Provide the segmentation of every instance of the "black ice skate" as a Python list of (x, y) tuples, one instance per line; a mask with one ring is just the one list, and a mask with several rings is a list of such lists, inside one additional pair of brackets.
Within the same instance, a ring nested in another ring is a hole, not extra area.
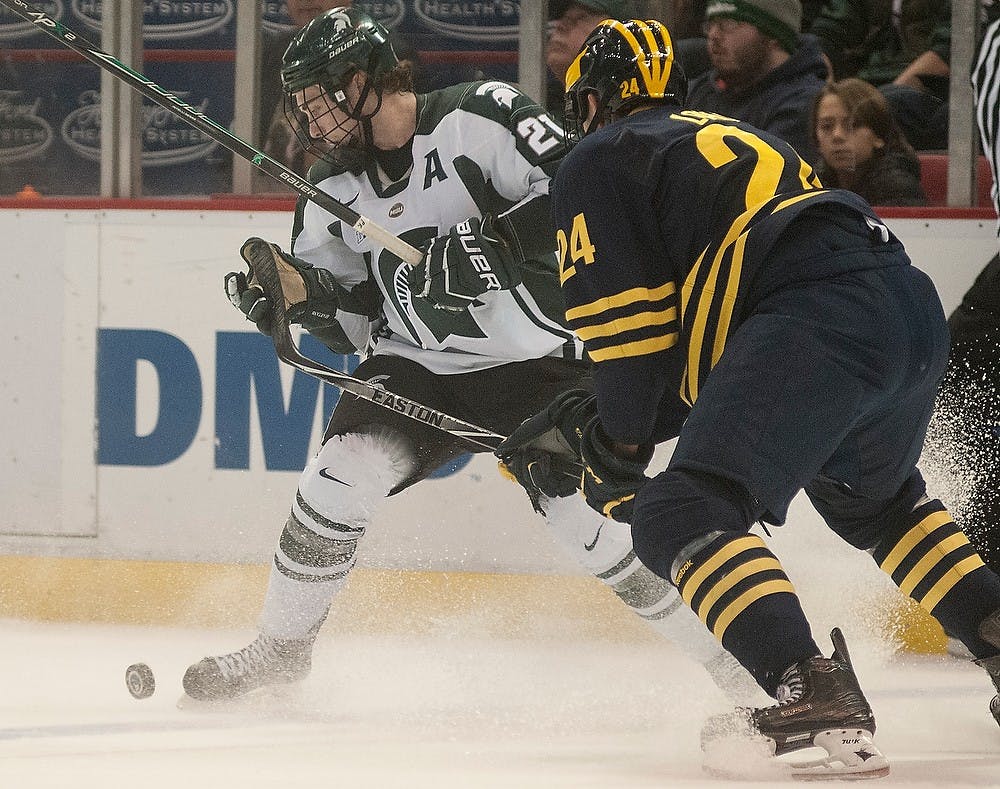
[[(708, 722), (702, 733), (703, 748), (709, 752), (717, 742), (736, 738), (757, 739), (766, 742), (781, 768), (799, 779), (856, 779), (880, 777), (889, 773), (889, 763), (874, 744), (875, 719), (853, 670), (843, 637), (838, 628), (830, 634), (835, 650), (830, 658), (813, 657), (792, 666), (782, 676), (778, 691), (779, 704), (762, 708), (740, 708), (733, 714), (717, 716)], [(784, 760), (779, 757), (807, 748), (821, 748), (827, 755), (803, 761)], [(708, 765), (713, 772), (725, 772), (725, 768)]]
[(296, 682), (303, 679), (310, 673), (311, 665), (312, 639), (281, 641), (261, 634), (249, 645), (238, 651), (219, 656), (208, 656), (188, 668), (182, 680), (183, 687), (188, 696), (199, 701), (218, 701), (234, 699), (256, 689), (267, 685)]
[[(995, 656), (973, 661), (988, 672), (998, 692), (993, 698), (990, 703), (989, 709), (995, 720), (1000, 726), (1000, 654)], [(1000, 611), (996, 611), (982, 622), (979, 627), (979, 636), (985, 641), (994, 645), (1000, 650)]]

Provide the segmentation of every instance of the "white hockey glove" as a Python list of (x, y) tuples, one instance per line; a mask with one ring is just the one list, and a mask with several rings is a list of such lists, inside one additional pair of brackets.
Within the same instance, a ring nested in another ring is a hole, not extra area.
[(407, 284), (414, 298), (426, 300), (438, 309), (460, 312), (468, 308), (481, 296), (491, 291), (509, 290), (520, 283), (520, 277), (514, 257), (508, 245), (493, 228), (488, 216), (484, 221), (474, 217), (453, 227), (447, 235), (432, 239), (423, 246), (424, 259), (407, 273)]

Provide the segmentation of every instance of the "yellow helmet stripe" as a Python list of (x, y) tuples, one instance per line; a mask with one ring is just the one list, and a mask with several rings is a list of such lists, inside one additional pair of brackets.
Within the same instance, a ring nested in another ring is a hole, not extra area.
[(616, 20), (608, 20), (606, 24), (620, 34), (625, 41), (629, 44), (636, 56), (638, 68), (645, 84), (648, 95), (655, 97), (662, 96), (664, 92), (670, 75), (672, 64), (672, 57), (666, 61), (666, 67), (662, 68), (661, 58), (650, 58), (648, 54), (659, 49), (653, 28), (661, 27), (656, 23), (652, 24), (638, 20), (632, 20), (630, 24), (639, 28), (648, 48), (643, 45), (626, 25)]
[[(572, 87), (581, 78), (581, 63), (582, 59), (587, 52), (587, 48), (584, 48), (574, 59), (567, 69), (564, 81), (565, 87), (565, 91), (569, 92)], [(607, 19), (600, 23), (599, 27), (616, 24), (615, 20)]]
[(587, 50), (582, 50), (568, 67), (565, 76), (566, 93), (570, 91), (581, 76), (581, 61)]

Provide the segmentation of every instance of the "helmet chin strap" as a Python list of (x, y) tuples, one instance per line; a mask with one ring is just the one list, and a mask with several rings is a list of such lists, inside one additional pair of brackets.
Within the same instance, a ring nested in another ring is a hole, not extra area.
[[(363, 132), (362, 143), (366, 145), (373, 145), (374, 138), (371, 119), (381, 110), (383, 102), (383, 93), (373, 88), (371, 80), (366, 76), (365, 82), (358, 99), (353, 108), (350, 108), (345, 98), (343, 102), (338, 102), (338, 106), (351, 118), (359, 123)], [(377, 102), (370, 112), (365, 113), (363, 109), (369, 96), (373, 91)]]

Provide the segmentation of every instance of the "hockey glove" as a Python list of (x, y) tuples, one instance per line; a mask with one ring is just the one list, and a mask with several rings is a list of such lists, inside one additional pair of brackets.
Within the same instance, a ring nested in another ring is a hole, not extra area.
[(501, 473), (519, 484), (525, 489), (535, 511), (544, 514), (540, 501), (541, 497), (555, 498), (570, 496), (579, 491), (582, 468), (579, 451), (580, 428), (593, 418), (596, 411), (595, 396), (586, 390), (576, 389), (562, 393), (543, 411), (524, 421), (497, 449)]
[(618, 458), (609, 447), (610, 441), (604, 433), (598, 418), (594, 417), (583, 430), (580, 446), (581, 455), (584, 467), (582, 482), (583, 495), (590, 507), (605, 516), (623, 523), (631, 523), (635, 495), (648, 480), (644, 473), (652, 456), (652, 445), (642, 449), (634, 459)]
[(460, 312), (468, 308), (479, 297), (491, 291), (509, 290), (521, 282), (514, 257), (508, 245), (493, 228), (488, 216), (484, 221), (474, 217), (453, 227), (448, 235), (432, 239), (423, 246), (423, 260), (407, 272), (407, 284), (414, 298), (424, 299), (438, 309)]
[[(306, 330), (323, 329), (334, 323), (342, 289), (329, 271), (314, 267), (310, 264), (285, 253), (275, 244), (267, 244), (268, 249), (274, 257), (284, 296), (286, 312), (289, 322), (301, 324)], [(263, 243), (258, 239), (249, 239), (240, 250), (248, 266), (249, 272), (229, 272), (224, 279), (225, 290), (229, 299), (263, 334), (270, 335), (272, 327), (272, 311), (270, 303), (257, 282), (248, 249), (253, 244)]]

